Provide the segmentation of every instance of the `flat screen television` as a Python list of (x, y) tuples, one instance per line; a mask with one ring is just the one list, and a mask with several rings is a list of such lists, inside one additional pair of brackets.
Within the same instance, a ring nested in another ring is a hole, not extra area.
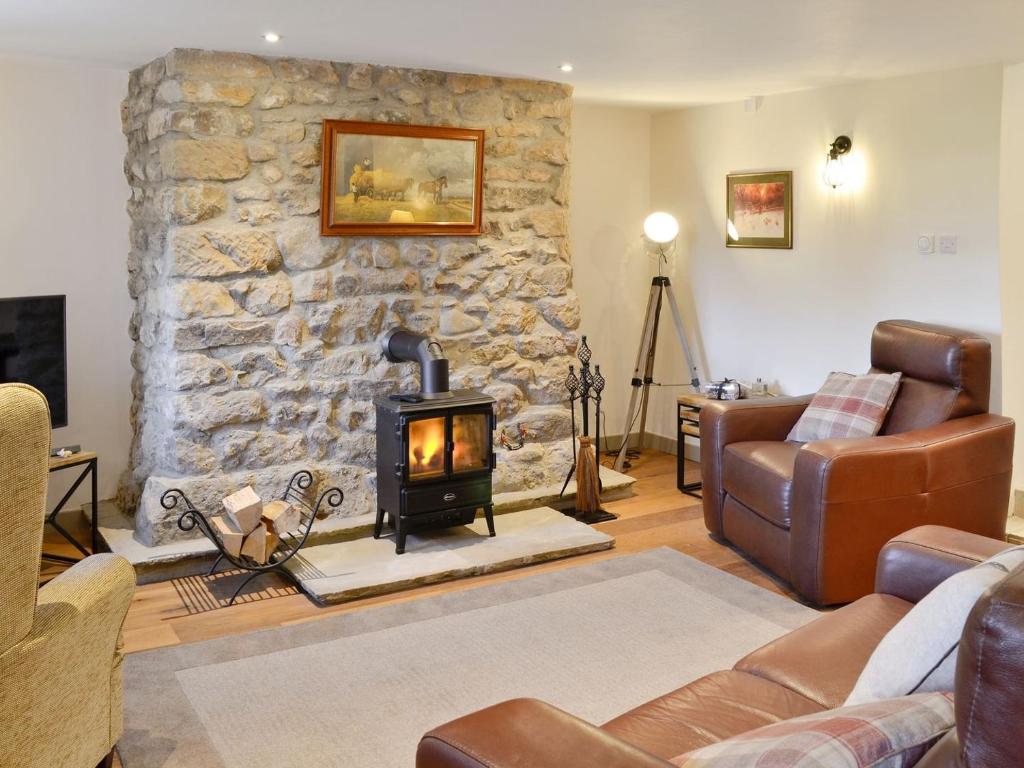
[(65, 427), (68, 421), (65, 322), (66, 296), (58, 295), (15, 298), (0, 298), (0, 383), (17, 382), (26, 383), (40, 390), (48, 400), (51, 414), (51, 427)]

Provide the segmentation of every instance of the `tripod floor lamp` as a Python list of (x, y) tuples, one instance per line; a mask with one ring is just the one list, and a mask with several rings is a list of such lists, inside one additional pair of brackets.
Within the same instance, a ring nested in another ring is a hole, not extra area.
[(690, 377), (690, 385), (699, 391), (700, 385), (700, 374), (689, 346), (683, 320), (668, 277), (662, 274), (662, 266), (668, 263), (666, 248), (670, 251), (676, 241), (679, 229), (678, 222), (669, 213), (655, 212), (648, 216), (644, 223), (644, 235), (647, 242), (656, 248), (659, 269), (652, 281), (641, 338), (631, 382), (632, 389), (625, 421), (623, 439), (614, 463), (614, 470), (622, 471), (626, 462), (632, 428), (639, 415), (639, 448), (643, 447), (645, 437), (650, 388), (654, 383), (653, 374), (661, 311), (664, 303), (668, 303), (676, 333), (679, 340)]

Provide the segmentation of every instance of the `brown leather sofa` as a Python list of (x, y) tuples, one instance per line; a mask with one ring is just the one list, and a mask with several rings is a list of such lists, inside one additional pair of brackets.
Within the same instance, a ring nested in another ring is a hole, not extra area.
[(795, 588), (807, 600), (822, 605), (850, 602), (870, 592), (878, 552), (888, 539), (917, 525), (938, 524), (997, 538), (1004, 536), (1009, 501), (1014, 425), (1010, 419), (988, 413), (991, 367), (990, 342), (970, 333), (902, 320), (889, 320), (876, 325), (871, 342), (871, 372), (903, 372), (900, 390), (877, 438), (824, 440), (801, 444), (785, 440), (810, 400), (810, 396), (709, 403), (700, 413), (704, 522), (713, 536), (727, 540)]
[[(417, 768), (667, 768), (669, 759), (690, 750), (784, 719), (841, 706), (878, 642), (912, 606), (942, 580), (1008, 547), (1007, 543), (937, 526), (924, 526), (889, 541), (878, 557), (876, 592), (820, 618), (742, 658), (731, 670), (712, 673), (597, 727), (542, 702), (529, 699), (512, 700), (463, 717), (426, 733), (418, 746)], [(956, 727), (918, 763), (919, 768), (1007, 768), (1024, 765), (1020, 726), (1024, 713), (1024, 565), (979, 601), (964, 628), (958, 658), (955, 695)]]

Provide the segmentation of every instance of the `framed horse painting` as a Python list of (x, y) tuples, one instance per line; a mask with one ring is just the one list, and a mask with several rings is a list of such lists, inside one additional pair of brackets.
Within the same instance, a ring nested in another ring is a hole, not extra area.
[(321, 235), (479, 235), (481, 230), (484, 131), (464, 128), (326, 120), (323, 127)]

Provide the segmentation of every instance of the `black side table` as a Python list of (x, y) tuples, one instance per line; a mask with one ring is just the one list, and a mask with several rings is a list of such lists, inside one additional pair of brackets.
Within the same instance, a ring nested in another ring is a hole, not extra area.
[[(95, 452), (81, 452), (65, 457), (54, 456), (49, 458), (49, 473), (77, 467), (83, 467), (79, 476), (55, 507), (46, 517), (46, 522), (50, 525), (82, 554), (81, 558), (43, 552), (42, 557), (49, 560), (67, 563), (75, 563), (97, 551), (98, 543), (97, 515), (98, 509), (98, 483), (97, 479), (98, 457)], [(78, 541), (58, 522), (57, 517), (71, 497), (87, 477), (91, 477), (91, 499), (92, 503), (91, 518), (91, 552)]]
[(700, 443), (699, 416), (702, 407), (707, 398), (704, 394), (695, 393), (682, 395), (677, 398), (677, 487), (682, 493), (697, 498), (702, 498), (702, 480), (687, 483), (684, 478), (685, 456), (685, 438), (691, 438)]

